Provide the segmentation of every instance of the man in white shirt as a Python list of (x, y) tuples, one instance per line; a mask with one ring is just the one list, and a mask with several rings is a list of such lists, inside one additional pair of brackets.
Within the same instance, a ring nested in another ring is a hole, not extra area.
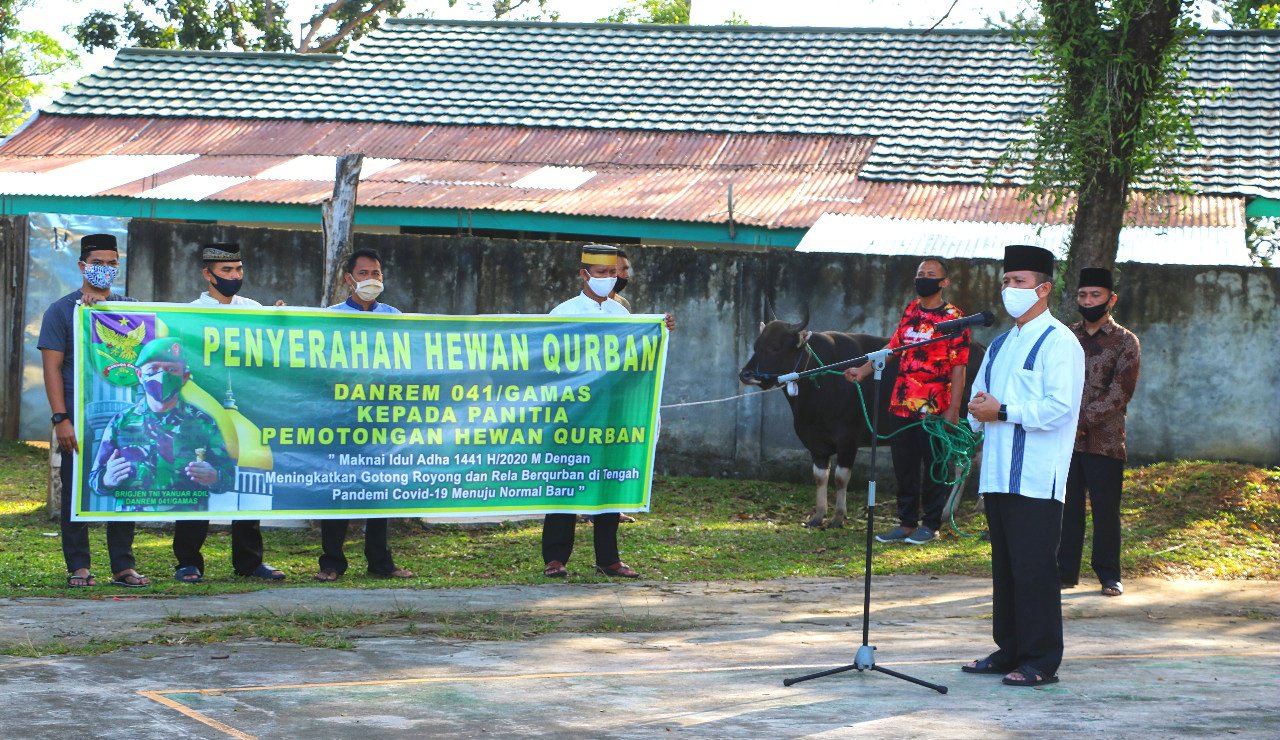
[[(213, 243), (201, 246), (202, 269), (201, 274), (209, 287), (191, 304), (206, 307), (261, 307), (261, 303), (238, 294), (243, 284), (244, 270), (240, 245), (236, 243)], [(264, 548), (259, 521), (233, 520), (231, 527), (231, 551), (233, 568), (236, 575), (275, 581), (286, 577), (283, 571), (263, 562)], [(180, 520), (175, 522), (172, 548), (176, 559), (175, 580), (188, 583), (202, 582), (205, 564), (201, 550), (209, 531), (209, 521)], [(282, 300), (274, 305), (284, 305)]]
[(968, 673), (1005, 674), (1003, 684), (1015, 686), (1036, 686), (1059, 681), (1056, 675), (1063, 653), (1061, 602), (1056, 559), (1061, 530), (1064, 494), (1073, 449), (1084, 382), (1084, 353), (1074, 334), (1047, 311), (1055, 265), (1052, 252), (1035, 246), (1012, 245), (1005, 248), (1002, 302), (1016, 324), (990, 344), (974, 383), (968, 408), (971, 427), (986, 434), (978, 492), (984, 495), (992, 549), (993, 607), (993, 636), (998, 648), (989, 657), (961, 666)]
[[(616, 247), (587, 244), (582, 249), (579, 275), (583, 282), (583, 288), (579, 294), (553, 308), (548, 315), (561, 317), (618, 316), (629, 315), (629, 311), (610, 297), (615, 287), (618, 273), (619, 251)], [(542, 552), (544, 560), (544, 575), (548, 577), (565, 577), (568, 573), (566, 566), (573, 548), (577, 518), (573, 513), (545, 514), (542, 541)], [(594, 515), (593, 538), (597, 570), (604, 575), (636, 579), (640, 575), (621, 561), (617, 541), (617, 531), (620, 518), (620, 512), (607, 512)], [(668, 329), (674, 328), (674, 319), (669, 313), (665, 318)]]

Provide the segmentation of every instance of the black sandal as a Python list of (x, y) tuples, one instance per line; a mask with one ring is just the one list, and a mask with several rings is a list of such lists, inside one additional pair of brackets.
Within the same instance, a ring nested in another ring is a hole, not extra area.
[(1059, 682), (1059, 678), (1055, 675), (1045, 675), (1037, 669), (1029, 665), (1024, 665), (1009, 673), (1019, 673), (1021, 678), (1011, 678), (1007, 674), (1002, 680), (1003, 685), (1022, 687), (1035, 687)]
[(1009, 668), (1004, 668), (999, 666), (993, 662), (990, 656), (989, 657), (974, 661), (975, 665), (971, 666), (967, 664), (960, 666), (963, 672), (974, 674), (983, 674), (1002, 675), (1010, 672)]
[[(92, 587), (97, 585), (95, 577), (91, 572), (82, 576), (79, 575), (69, 574), (66, 581), (68, 588), (83, 588)], [(80, 581), (78, 584), (76, 581)]]

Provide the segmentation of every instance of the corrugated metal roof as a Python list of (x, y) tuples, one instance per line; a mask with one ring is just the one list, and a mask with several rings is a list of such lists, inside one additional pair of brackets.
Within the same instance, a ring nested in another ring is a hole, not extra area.
[[(1031, 203), (1019, 200), (1017, 188), (861, 180), (859, 171), (875, 144), (865, 137), (554, 129), (489, 126), (397, 126), (384, 124), (41, 116), (0, 149), (0, 193), (132, 197), (315, 205), (331, 195), (335, 156), (367, 146), (358, 203), (363, 206), (517, 211), (713, 223), (729, 221), (729, 189), (733, 189), (733, 218), (737, 223), (775, 228), (807, 228), (826, 212), (917, 220), (1036, 222), (1043, 220)], [(1139, 201), (1129, 218), (1136, 224), (1235, 227), (1243, 224), (1242, 198), (1200, 195), (1164, 203), (1159, 214)], [(1059, 211), (1050, 219), (1061, 223), (1067, 216)]]
[[(948, 259), (1002, 259), (1005, 245), (1018, 243), (1038, 245), (1064, 255), (1073, 227), (1063, 224), (1036, 225), (963, 221), (914, 220), (834, 214), (826, 214), (820, 218), (801, 240), (796, 251), (932, 256)], [(1244, 241), (1244, 228), (1243, 224), (1231, 227), (1197, 226), (1170, 227), (1130, 226), (1121, 230), (1117, 262), (1200, 265), (1254, 265)]]
[[(570, 128), (614, 131), (774, 133), (874, 137), (878, 145), (864, 163), (864, 179), (980, 184), (998, 155), (1029, 132), (1024, 122), (1036, 111), (1048, 89), (1027, 44), (1006, 31), (976, 31), (670, 26), (486, 22), (392, 19), (359, 41), (343, 58), (121, 49), (112, 65), (80, 82), (49, 110), (60, 115), (186, 117), (254, 120), (359, 122), (369, 127), (354, 144), (370, 156), (413, 158), (414, 141), (400, 138), (406, 131), (385, 124)], [(1188, 84), (1221, 93), (1204, 99), (1194, 128), (1205, 149), (1183, 157), (1185, 174), (1203, 192), (1280, 197), (1280, 137), (1276, 137), (1280, 99), (1280, 32), (1211, 32), (1193, 42)], [(590, 161), (546, 162), (590, 167)]]

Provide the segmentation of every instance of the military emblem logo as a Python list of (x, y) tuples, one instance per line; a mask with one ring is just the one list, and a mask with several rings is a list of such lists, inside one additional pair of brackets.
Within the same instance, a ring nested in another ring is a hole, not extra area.
[(141, 346), (156, 337), (155, 316), (148, 314), (117, 314), (94, 311), (91, 316), (93, 359), (95, 368), (108, 382), (118, 386), (132, 386), (139, 382), (136, 362)]

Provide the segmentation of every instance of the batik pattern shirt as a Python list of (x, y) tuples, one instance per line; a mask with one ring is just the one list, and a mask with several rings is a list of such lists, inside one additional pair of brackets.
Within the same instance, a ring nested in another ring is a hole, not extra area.
[[(916, 418), (926, 414), (940, 415), (950, 407), (952, 398), (951, 373), (954, 367), (967, 365), (969, 354), (970, 337), (967, 329), (954, 338), (909, 350), (897, 355), (899, 366), (898, 376), (890, 397), (890, 411), (898, 416)], [(949, 320), (963, 318), (963, 312), (948, 302), (935, 309), (921, 307), (919, 300), (913, 300), (907, 307), (889, 344), (891, 348), (901, 347), (932, 338), (936, 324)]]
[(1080, 342), (1086, 357), (1086, 378), (1075, 450), (1123, 460), (1127, 460), (1126, 443), (1126, 422), (1127, 406), (1135, 391), (1140, 369), (1140, 343), (1134, 334), (1108, 317), (1107, 321), (1091, 336), (1080, 321), (1069, 327)]

